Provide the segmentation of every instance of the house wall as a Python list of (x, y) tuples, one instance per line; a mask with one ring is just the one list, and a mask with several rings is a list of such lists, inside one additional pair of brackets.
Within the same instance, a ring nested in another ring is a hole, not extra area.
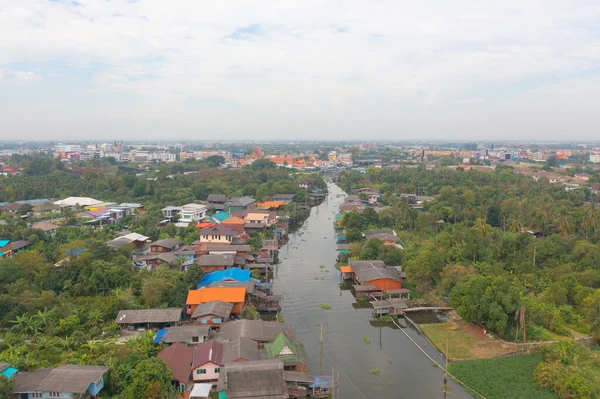
[(223, 318), (212, 315), (203, 315), (203, 316), (196, 318), (196, 324), (199, 325), (211, 325), (209, 326), (216, 325), (220, 325), (224, 320)]
[(205, 273), (209, 273), (213, 271), (225, 270), (226, 268), (226, 266), (201, 266), (201, 268)]
[(381, 278), (379, 279), (371, 280), (364, 283), (362, 284), (369, 285), (374, 285), (379, 290), (402, 288), (401, 283), (400, 281), (393, 281), (392, 279), (386, 278)]
[(230, 244), (232, 239), (232, 236), (219, 235), (201, 235), (200, 237), (200, 241), (202, 242), (215, 243)]
[[(206, 363), (192, 370), (192, 375), (193, 381), (197, 382), (202, 381), (209, 381), (218, 380), (219, 374), (218, 370), (215, 373), (215, 369), (220, 369), (220, 366), (215, 364), (211, 362)], [(199, 370), (204, 370), (207, 372), (204, 374), (199, 374)]]
[(89, 395), (93, 396), (97, 396), (99, 392), (103, 389), (104, 385), (104, 379), (102, 375), (98, 383), (91, 383), (87, 390), (86, 391)]

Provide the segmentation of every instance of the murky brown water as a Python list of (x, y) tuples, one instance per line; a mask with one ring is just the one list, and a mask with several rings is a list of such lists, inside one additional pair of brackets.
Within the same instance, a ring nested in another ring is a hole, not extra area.
[[(356, 303), (350, 290), (339, 288), (339, 273), (334, 267), (337, 257), (333, 224), (334, 216), (343, 200), (341, 189), (330, 183), (328, 200), (311, 211), (311, 215), (299, 231), (291, 234), (288, 244), (281, 248), (279, 258), (282, 262), (277, 269), (276, 290), (284, 293), (283, 310), (284, 321), (294, 326), (297, 339), (304, 342), (309, 358), (309, 372), (319, 375), (319, 323), (327, 323), (324, 332), (323, 374), (330, 374), (333, 365), (340, 374), (341, 398), (346, 399), (365, 398), (442, 399), (443, 372), (432, 364), (401, 331), (384, 323), (383, 327), (371, 319), (371, 307)], [(414, 329), (408, 327), (404, 330), (435, 359), (443, 364), (443, 357)], [(451, 399), (472, 398), (460, 387), (452, 383)], [(320, 304), (328, 304), (332, 309), (325, 310), (320, 308)], [(370, 371), (376, 367), (381, 371), (374, 376)], [(371, 344), (366, 344), (362, 337), (369, 337)], [(403, 320), (399, 320), (401, 326), (408, 324)]]

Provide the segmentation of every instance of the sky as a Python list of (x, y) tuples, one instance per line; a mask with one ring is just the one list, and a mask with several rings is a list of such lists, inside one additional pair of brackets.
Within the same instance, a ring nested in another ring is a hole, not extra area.
[(197, 0), (0, 0), (0, 139), (20, 140), (153, 139), (178, 140), (246, 139), (415, 140), (423, 139), (600, 140), (600, 0), (505, 0), (501, 1), (445, 0), (317, 0), (206, 1)]

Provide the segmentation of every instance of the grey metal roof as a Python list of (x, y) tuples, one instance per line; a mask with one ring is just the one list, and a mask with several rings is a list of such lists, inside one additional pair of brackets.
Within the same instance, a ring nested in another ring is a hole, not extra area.
[(228, 200), (229, 199), (227, 195), (223, 194), (209, 194), (207, 198), (207, 201), (210, 202), (224, 202)]
[(233, 266), (235, 258), (235, 254), (210, 254), (206, 255), (201, 255), (196, 258), (195, 263), (201, 266)]
[(240, 206), (245, 207), (255, 202), (256, 202), (256, 200), (252, 198), (248, 197), (242, 197), (240, 198), (234, 198), (225, 203), (226, 206)]
[(195, 310), (191, 317), (196, 318), (207, 315), (212, 315), (220, 317), (227, 319), (230, 315), (233, 307), (233, 303), (228, 303), (220, 301), (211, 301), (198, 305)]
[(182, 326), (171, 327), (166, 330), (168, 330), (167, 334), (164, 339), (164, 342), (167, 343), (184, 342), (191, 341), (193, 337), (209, 337), (209, 326), (186, 325)]
[(255, 289), (256, 285), (254, 281), (243, 282), (237, 281), (222, 281), (218, 282), (214, 282), (210, 284), (210, 287), (242, 287), (246, 288), (246, 293), (249, 294), (254, 294)]
[(209, 252), (212, 251), (226, 251), (247, 252), (251, 249), (250, 245), (236, 245), (232, 244), (210, 243), (205, 243), (206, 247)]
[(36, 391), (53, 392), (85, 393), (90, 384), (98, 382), (100, 379), (110, 368), (103, 366), (69, 365), (62, 365), (53, 369), (40, 369), (33, 372), (23, 372), (17, 373), (15, 380), (15, 387), (12, 393), (24, 393)]
[(368, 291), (372, 291), (377, 290), (377, 287), (373, 285), (353, 285), (353, 287), (357, 292)]
[(221, 371), (217, 388), (222, 390), (226, 390), (228, 398), (233, 399), (251, 398), (255, 399), (282, 399), (287, 396), (287, 388), (284, 379), (284, 370), (283, 363), (278, 360), (261, 360), (255, 361), (239, 362), (228, 364)]
[(350, 264), (358, 281), (362, 283), (382, 278), (389, 278), (395, 281), (401, 281), (401, 276), (399, 272), (392, 267), (386, 267), (383, 261), (375, 260), (365, 260), (363, 261), (350, 261)]
[(159, 246), (172, 249), (179, 245), (180, 241), (174, 239), (166, 238), (168, 239), (163, 239), (155, 241), (150, 244), (152, 246)]
[(129, 310), (120, 310), (115, 321), (118, 324), (130, 324), (153, 323), (167, 323), (180, 321), (182, 316), (182, 308), (168, 308), (164, 309), (151, 309)]
[(14, 241), (11, 246), (12, 251), (15, 251), (20, 249), (29, 245), (29, 241), (27, 240), (17, 240), (19, 241)]
[(309, 383), (314, 381), (314, 378), (310, 373), (306, 372), (289, 371), (285, 371), (284, 376), (285, 381), (288, 382), (298, 382)]
[(238, 320), (225, 323), (221, 326), (221, 337), (225, 340), (231, 340), (242, 337), (250, 338), (255, 341), (272, 342), (283, 330), (290, 339), (294, 340), (294, 330), (292, 326), (284, 323), (280, 323), (272, 321), (254, 320)]
[(256, 342), (249, 338), (241, 337), (242, 338), (237, 338), (228, 342), (224, 343), (223, 362), (226, 363), (231, 363), (238, 359), (245, 359), (249, 361), (254, 360), (261, 360), (261, 350), (258, 349)]

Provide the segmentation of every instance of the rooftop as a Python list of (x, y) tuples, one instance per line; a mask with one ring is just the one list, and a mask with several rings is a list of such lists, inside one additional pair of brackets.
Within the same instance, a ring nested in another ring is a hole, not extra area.
[(217, 300), (230, 303), (244, 303), (245, 299), (246, 289), (242, 287), (238, 287), (216, 288), (207, 287), (197, 290), (190, 290), (187, 297), (186, 304), (191, 305), (196, 305)]
[(98, 382), (101, 378), (109, 369), (108, 367), (100, 366), (72, 365), (62, 365), (52, 369), (39, 369), (32, 372), (18, 372), (15, 378), (15, 386), (12, 393), (25, 393), (37, 391), (50, 392), (67, 392), (71, 393), (84, 394), (88, 388), (90, 384)]
[(250, 278), (250, 270), (245, 270), (238, 268), (234, 267), (224, 270), (220, 271), (216, 271), (206, 274), (198, 284), (198, 288), (199, 287), (207, 286), (215, 282), (231, 280), (242, 282), (247, 282)]
[(159, 246), (172, 249), (179, 245), (180, 241), (173, 239), (168, 238), (166, 239), (161, 239), (151, 243), (152, 246)]
[(282, 398), (287, 395), (287, 388), (284, 379), (284, 367), (282, 362), (278, 360), (259, 360), (257, 361), (238, 362), (229, 364), (222, 370), (219, 378), (218, 389), (227, 391), (227, 399), (255, 398), (259, 399)]
[(249, 338), (255, 341), (270, 342), (274, 341), (282, 331), (292, 340), (294, 336), (294, 330), (292, 326), (288, 324), (271, 321), (255, 320), (238, 320), (223, 324), (221, 328), (221, 335), (224, 340), (231, 340), (242, 337)]
[(194, 353), (194, 349), (182, 343), (176, 343), (164, 349), (158, 353), (157, 357), (162, 359), (172, 373), (174, 379), (185, 384), (189, 383), (191, 372), (191, 366)]
[(209, 326), (187, 325), (182, 325), (168, 328), (166, 335), (161, 342), (171, 343), (191, 341), (193, 337), (209, 337)]
[(192, 370), (208, 362), (211, 362), (218, 365), (223, 365), (223, 343), (216, 341), (209, 341), (202, 344), (198, 345), (194, 352), (194, 355), (192, 363)]
[(120, 310), (115, 321), (118, 324), (130, 324), (153, 323), (167, 323), (180, 321), (182, 316), (182, 308), (168, 308), (164, 309), (151, 309), (129, 310)]
[(229, 318), (233, 307), (233, 303), (229, 303), (218, 300), (213, 300), (215, 301), (206, 302), (198, 305), (194, 311), (191, 317), (196, 318), (208, 315), (216, 316), (225, 319)]
[(195, 263), (201, 266), (224, 266), (229, 267), (234, 265), (235, 258), (235, 254), (206, 254), (198, 256), (195, 260)]

